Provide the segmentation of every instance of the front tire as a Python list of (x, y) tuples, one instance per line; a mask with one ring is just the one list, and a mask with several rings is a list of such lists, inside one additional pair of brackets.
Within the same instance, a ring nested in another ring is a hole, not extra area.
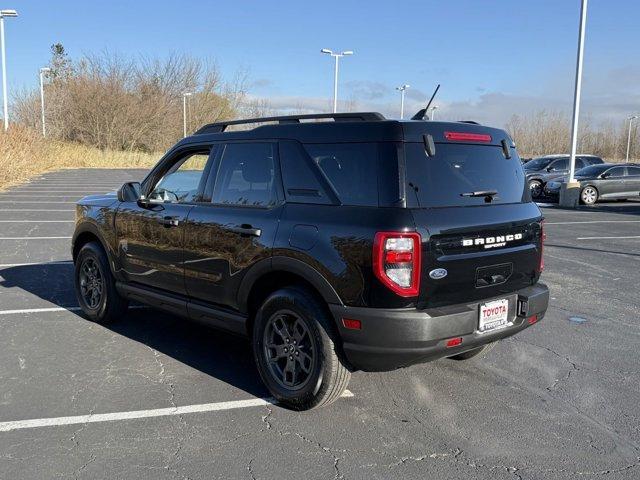
[(591, 186), (587, 186), (582, 189), (580, 196), (581, 201), (586, 205), (594, 205), (597, 201), (599, 196), (598, 192), (596, 188)]
[(543, 190), (543, 186), (541, 181), (537, 180), (533, 180), (529, 182), (529, 186), (532, 198), (539, 198), (542, 196)]
[(128, 307), (128, 301), (119, 295), (115, 286), (115, 280), (112, 275), (109, 266), (107, 256), (101, 245), (96, 242), (89, 242), (82, 247), (75, 260), (75, 291), (78, 302), (85, 315), (91, 320), (97, 323), (106, 324), (113, 322), (124, 315)]
[(341, 396), (350, 381), (350, 372), (345, 365), (338, 350), (338, 340), (333, 322), (322, 303), (306, 290), (298, 287), (287, 287), (272, 293), (264, 302), (257, 313), (253, 330), (253, 343), (254, 357), (261, 377), (276, 400), (291, 408), (298, 410), (307, 410), (331, 404)]

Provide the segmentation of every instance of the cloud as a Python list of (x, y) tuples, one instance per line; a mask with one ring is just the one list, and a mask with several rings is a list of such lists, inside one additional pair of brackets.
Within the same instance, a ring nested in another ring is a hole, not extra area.
[[(559, 75), (537, 92), (504, 92), (492, 90), (487, 87), (479, 87), (475, 96), (464, 99), (444, 99), (438, 96), (433, 103), (438, 106), (436, 117), (441, 120), (474, 120), (487, 125), (504, 126), (513, 115), (528, 115), (543, 110), (550, 112), (563, 112), (570, 118), (573, 101), (573, 82), (571, 77)], [(620, 122), (631, 114), (640, 112), (640, 67), (630, 66), (596, 73), (584, 78), (581, 108), (581, 119), (588, 119), (595, 124), (606, 122)], [(379, 82), (366, 80), (348, 82), (346, 92), (341, 95), (340, 109), (367, 111), (378, 111), (390, 118), (399, 118), (399, 93), (392, 87)], [(264, 97), (274, 109), (283, 112), (328, 112), (331, 108), (331, 98), (296, 96)], [(405, 116), (409, 117), (423, 107), (431, 94), (411, 88), (406, 91), (405, 106)]]

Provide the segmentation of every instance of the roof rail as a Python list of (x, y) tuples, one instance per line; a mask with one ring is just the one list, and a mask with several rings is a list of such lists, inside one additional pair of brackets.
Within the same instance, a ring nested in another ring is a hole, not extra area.
[(229, 125), (235, 125), (256, 123), (277, 122), (280, 124), (291, 124), (300, 123), (300, 120), (313, 119), (332, 119), (336, 122), (371, 121), (381, 121), (386, 119), (382, 114), (375, 112), (356, 112), (352, 113), (332, 113), (279, 116), (237, 120), (212, 123), (204, 126), (195, 132), (195, 134), (216, 133), (223, 133)]

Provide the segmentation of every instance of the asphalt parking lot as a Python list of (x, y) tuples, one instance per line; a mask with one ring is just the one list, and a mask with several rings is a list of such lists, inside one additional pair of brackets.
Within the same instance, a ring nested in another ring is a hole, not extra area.
[(75, 200), (87, 194), (111, 191), (125, 181), (142, 178), (144, 171), (72, 170), (49, 173), (0, 195), (0, 479), (98, 478), (121, 479), (266, 479), (525, 478), (640, 478), (640, 292), (640, 202), (614, 203), (573, 211), (542, 207), (547, 220), (546, 269), (542, 277), (552, 291), (551, 307), (544, 321), (518, 336), (501, 342), (485, 357), (464, 362), (441, 361), (383, 374), (354, 374), (349, 394), (327, 409), (303, 413), (292, 412), (269, 403), (245, 341), (150, 309), (131, 309), (127, 318), (107, 328), (85, 321), (76, 310), (69, 250)]

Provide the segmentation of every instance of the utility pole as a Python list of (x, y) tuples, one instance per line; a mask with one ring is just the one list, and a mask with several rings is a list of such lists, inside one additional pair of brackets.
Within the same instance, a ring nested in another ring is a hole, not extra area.
[(321, 53), (327, 54), (335, 58), (334, 77), (334, 86), (333, 109), (333, 113), (337, 112), (338, 83), (339, 59), (344, 56), (348, 56), (353, 55), (354, 51), (344, 51), (340, 53), (335, 53), (331, 50), (327, 49), (322, 49)]
[(50, 72), (51, 68), (44, 67), (40, 69), (40, 86), (41, 108), (41, 115), (42, 131), (43, 137), (46, 137), (45, 109), (44, 85), (44, 75)]
[(588, 0), (582, 0), (581, 5), (581, 9), (579, 35), (577, 57), (575, 81), (572, 127), (571, 142), (570, 169), (568, 183), (574, 182), (575, 166), (575, 159), (577, 147), (579, 117), (581, 93), (582, 73), (583, 64), (584, 44), (586, 24)]
[(187, 92), (183, 93), (183, 137), (187, 137), (187, 97), (188, 97), (192, 96), (192, 92)]
[(637, 115), (633, 115), (629, 117), (628, 118), (629, 122), (628, 131), (628, 137), (626, 153), (626, 163), (630, 162), (629, 161), (630, 149), (631, 140), (632, 124), (633, 120), (639, 118), (639, 116)]
[(400, 91), (401, 95), (400, 120), (404, 118), (404, 106), (405, 92), (407, 88), (410, 88), (410, 85), (406, 84), (404, 84), (399, 87), (396, 87), (396, 90)]
[(3, 97), (3, 109), (4, 131), (8, 129), (9, 120), (8, 111), (8, 104), (7, 85), (6, 64), (5, 40), (4, 29), (4, 17), (17, 17), (18, 15), (15, 10), (0, 10), (0, 41), (2, 64), (2, 77), (3, 81), (2, 85)]

